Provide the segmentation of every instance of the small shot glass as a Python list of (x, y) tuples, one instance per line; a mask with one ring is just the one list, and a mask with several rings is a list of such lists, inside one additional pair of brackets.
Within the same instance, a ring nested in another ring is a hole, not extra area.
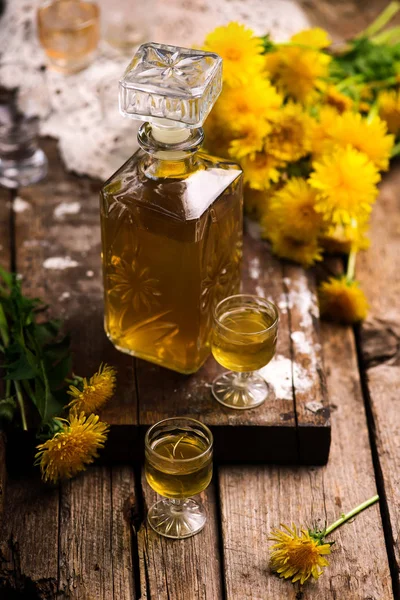
[(37, 17), (38, 33), (40, 42), (47, 56), (50, 66), (56, 70), (65, 74), (71, 74), (79, 71), (88, 66), (93, 59), (99, 42), (100, 32), (100, 12), (97, 3), (84, 0), (45, 0), (38, 8)]
[(237, 409), (247, 409), (256, 407), (262, 404), (268, 396), (269, 386), (261, 375), (257, 371), (269, 363), (275, 354), (277, 338), (279, 317), (278, 310), (275, 304), (261, 297), (243, 294), (239, 294), (224, 299), (217, 305), (214, 311), (214, 321), (211, 345), (213, 355), (216, 361), (224, 367), (230, 369), (215, 379), (212, 386), (212, 392), (217, 401), (227, 407)]
[(212, 476), (213, 437), (209, 428), (200, 422), (193, 419), (180, 417), (162, 420), (151, 427), (147, 432), (145, 438), (145, 473), (146, 479), (151, 488), (163, 497), (150, 508), (148, 514), (148, 521), (153, 530), (165, 537), (176, 539), (187, 538), (201, 531), (206, 523), (206, 514), (202, 503), (192, 497), (205, 490), (210, 483)]

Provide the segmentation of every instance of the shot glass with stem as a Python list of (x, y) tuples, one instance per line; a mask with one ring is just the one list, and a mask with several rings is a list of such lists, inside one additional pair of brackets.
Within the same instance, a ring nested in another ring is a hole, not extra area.
[(214, 381), (212, 387), (212, 392), (217, 401), (230, 408), (239, 409), (247, 409), (257, 407), (265, 401), (269, 393), (269, 385), (257, 371), (268, 364), (275, 354), (277, 338), (279, 317), (278, 310), (274, 303), (264, 298), (252, 295), (238, 294), (224, 299), (215, 307), (211, 347), (215, 360), (224, 367), (230, 370), (217, 377)]
[(153, 530), (167, 538), (180, 539), (192, 536), (202, 530), (206, 522), (206, 514), (203, 505), (193, 497), (206, 489), (211, 481), (212, 475), (213, 436), (209, 428), (200, 422), (190, 418), (178, 417), (163, 420), (152, 426), (145, 435), (145, 471), (146, 479), (151, 488), (163, 497), (150, 508), (148, 514), (148, 521)]

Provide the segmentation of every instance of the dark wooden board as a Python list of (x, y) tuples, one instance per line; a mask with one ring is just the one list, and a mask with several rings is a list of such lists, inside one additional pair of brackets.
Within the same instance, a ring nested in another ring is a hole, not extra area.
[[(103, 309), (100, 252), (100, 236), (97, 186), (87, 179), (65, 174), (52, 141), (46, 147), (51, 167), (48, 179), (36, 186), (22, 190), (20, 194), (27, 206), (16, 215), (17, 270), (23, 275), (25, 290), (31, 294), (40, 295), (49, 303), (54, 314), (64, 316), (67, 330), (71, 331), (75, 353), (74, 368), (80, 375), (90, 375), (103, 360), (116, 366), (119, 374), (119, 388), (113, 400), (102, 412), (102, 418), (111, 424), (110, 439), (103, 457), (115, 460), (126, 460), (136, 455), (141, 447), (144, 431), (157, 420), (178, 415), (197, 417), (213, 428), (216, 457), (222, 460), (243, 461), (254, 460), (281, 463), (306, 462), (320, 464), (326, 462), (329, 453), (330, 431), (327, 397), (323, 379), (314, 278), (300, 268), (285, 266), (271, 255), (267, 243), (258, 239), (253, 224), (245, 236), (243, 270), (243, 291), (268, 297), (278, 303), (281, 318), (276, 358), (262, 372), (274, 388), (271, 397), (260, 407), (247, 411), (236, 411), (222, 407), (212, 397), (210, 385), (214, 377), (222, 370), (211, 357), (202, 369), (193, 376), (183, 376), (143, 361), (135, 360), (114, 350), (107, 340), (102, 327)], [(81, 372), (79, 365), (85, 365), (85, 373)]]
[(400, 399), (399, 395), (400, 381), (400, 275), (398, 267), (400, 252), (400, 205), (399, 196), (400, 174), (400, 165), (397, 161), (389, 174), (385, 176), (381, 185), (381, 191), (373, 212), (370, 236), (372, 245), (369, 251), (360, 255), (357, 273), (370, 304), (370, 312), (360, 331), (361, 356), (367, 401), (370, 412), (377, 466), (378, 479), (384, 501), (384, 508), (387, 527), (387, 537), (396, 592), (400, 596), (400, 447)]
[(279, 527), (281, 523), (307, 526), (331, 524), (340, 515), (377, 493), (363, 401), (357, 364), (357, 356), (351, 329), (324, 324), (322, 328), (326, 370), (333, 415), (332, 422), (332, 447), (328, 465), (321, 467), (220, 466), (219, 471), (225, 586), (227, 600), (264, 600), (268, 599), (303, 600), (331, 599), (344, 600), (393, 600), (390, 576), (379, 506), (375, 505), (333, 534), (330, 539), (335, 541), (329, 560), (330, 564), (316, 584), (307, 584), (300, 593), (299, 587), (271, 575), (269, 568), (269, 546), (268, 535), (273, 527)]

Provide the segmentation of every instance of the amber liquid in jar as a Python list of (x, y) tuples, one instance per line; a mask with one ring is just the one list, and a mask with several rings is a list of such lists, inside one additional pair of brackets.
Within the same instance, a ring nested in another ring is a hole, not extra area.
[(55, 0), (44, 3), (38, 10), (38, 28), (39, 38), (52, 66), (56, 69), (66, 73), (72, 73), (78, 71), (87, 66), (98, 44), (99, 38), (99, 9), (96, 3), (74, 0)]
[(217, 362), (227, 369), (239, 372), (248, 372), (260, 369), (271, 361), (275, 353), (277, 337), (276, 328), (271, 327), (274, 323), (274, 318), (260, 307), (256, 308), (243, 307), (230, 310), (219, 316), (219, 323), (215, 326), (212, 339), (212, 353)]
[(199, 155), (197, 167), (170, 163), (157, 168), (157, 178), (146, 172), (146, 158), (140, 150), (102, 189), (101, 211), (105, 297), (105, 329), (111, 341), (120, 350), (186, 374), (197, 371), (210, 353), (210, 337), (214, 307), (223, 298), (239, 290), (242, 246), (242, 202), (240, 170), (231, 163), (219, 163), (217, 159)]
[(183, 431), (165, 435), (156, 440), (151, 447), (153, 453), (146, 453), (145, 475), (147, 481), (151, 488), (161, 495), (168, 498), (188, 498), (199, 493), (208, 487), (212, 477), (212, 454), (208, 452), (209, 444), (207, 440), (194, 432)]

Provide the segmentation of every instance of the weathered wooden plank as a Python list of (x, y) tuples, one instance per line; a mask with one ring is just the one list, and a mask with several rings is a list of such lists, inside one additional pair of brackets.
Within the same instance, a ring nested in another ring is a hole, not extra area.
[(59, 490), (43, 485), (37, 473), (32, 476), (27, 475), (9, 479), (7, 487), (7, 494), (5, 510), (0, 528), (0, 590), (10, 591), (10, 597), (16, 597), (11, 595), (11, 591), (20, 592), (21, 597), (54, 600), (57, 595), (58, 567), (58, 536), (59, 508)]
[(390, 522), (388, 536), (388, 540), (392, 547), (393, 570), (396, 580), (394, 584), (400, 597), (400, 551), (398, 542), (400, 538), (400, 402), (398, 391), (400, 386), (400, 276), (398, 268), (398, 260), (400, 253), (400, 219), (398, 190), (400, 182), (400, 166), (397, 162), (383, 181), (380, 194), (373, 212), (370, 234), (371, 246), (368, 252), (360, 255), (357, 273), (370, 304), (370, 311), (366, 322), (362, 325), (360, 339), (370, 406), (377, 453)]
[(288, 306), (292, 352), (293, 383), (299, 450), (299, 461), (306, 464), (324, 464), (329, 454), (331, 437), (330, 418), (320, 335), (319, 312), (316, 290), (315, 274), (311, 271), (306, 272), (300, 266), (284, 263), (284, 280), (287, 290)]
[(136, 393), (133, 358), (116, 351), (103, 331), (103, 293), (101, 272), (98, 185), (88, 179), (66, 174), (57, 152), (55, 142), (48, 141), (44, 146), (50, 165), (48, 178), (39, 184), (20, 191), (20, 212), (16, 213), (16, 238), (18, 271), (22, 274), (25, 292), (42, 298), (50, 305), (51, 315), (64, 318), (65, 329), (71, 333), (75, 371), (82, 376), (89, 376), (104, 362), (115, 365), (118, 371), (118, 387), (114, 398), (102, 412), (102, 419), (121, 427), (110, 432), (109, 443), (102, 457), (107, 457), (107, 450), (113, 449), (113, 458), (128, 457), (133, 445), (135, 431), (130, 428), (137, 423)]
[[(145, 519), (138, 535), (138, 541), (141, 581), (141, 598), (150, 600), (218, 600), (223, 598), (221, 583), (221, 569), (218, 545), (218, 536), (217, 513), (214, 484), (200, 495), (208, 513), (208, 520), (203, 530), (193, 537), (183, 540), (170, 540), (157, 535), (149, 526)], [(151, 490), (143, 478), (144, 512), (157, 500), (157, 494)]]
[(129, 513), (123, 514), (134, 503), (133, 486), (133, 476), (129, 469), (114, 470), (113, 476), (109, 467), (93, 467), (82, 476), (63, 484), (61, 488), (60, 514), (59, 583), (60, 590), (68, 599), (75, 600), (104, 600), (129, 600), (134, 599), (131, 552)]
[[(294, 282), (292, 291), (290, 281), (282, 278), (282, 265), (276, 258), (272, 257), (267, 244), (247, 234), (244, 246), (243, 291), (271, 298), (280, 307), (280, 323), (276, 358), (261, 372), (272, 385), (274, 392), (263, 405), (250, 411), (235, 411), (221, 406), (213, 399), (210, 389), (211, 382), (222, 370), (211, 357), (197, 374), (188, 378), (142, 361), (138, 361), (137, 371), (139, 398), (139, 424), (147, 426), (158, 420), (179, 414), (199, 418), (212, 428), (215, 437), (216, 457), (225, 460), (264, 460), (283, 463), (299, 461), (299, 454), (294, 407), (293, 389), (300, 383), (292, 364), (292, 345), (289, 316), (292, 311), (295, 316), (299, 294), (297, 287), (302, 284), (312, 301), (311, 279), (307, 278), (301, 269), (293, 270)], [(321, 369), (320, 352), (315, 351), (319, 338), (317, 323), (310, 313), (316, 306), (307, 307), (307, 326), (296, 323), (296, 336), (302, 335), (303, 347), (307, 345), (314, 350), (310, 356), (316, 368), (308, 369), (309, 392), (307, 398), (317, 403), (319, 409), (310, 413), (301, 425), (310, 425), (303, 432), (303, 439), (314, 446), (313, 452), (303, 457), (312, 462), (326, 462), (329, 450), (329, 440), (330, 428), (327, 413), (325, 389), (321, 385)], [(314, 419), (317, 427), (315, 440), (312, 425)], [(323, 431), (321, 442), (315, 450), (315, 441), (320, 442), (321, 431)], [(309, 367), (304, 358), (302, 369)], [(288, 303), (294, 305), (288, 311)], [(157, 390), (153, 387), (157, 380)], [(236, 444), (239, 437), (242, 443)], [(299, 404), (301, 391), (299, 387)]]
[[(376, 493), (376, 489), (363, 401), (360, 386), (355, 347), (351, 330), (323, 324), (323, 345), (329, 392), (333, 413), (331, 454), (328, 466), (308, 468), (249, 467), (227, 466), (220, 468), (219, 473), (222, 514), (225, 582), (228, 600), (244, 599), (259, 600), (273, 598), (298, 599), (298, 588), (271, 575), (268, 567), (269, 551), (268, 535), (272, 527), (278, 526), (281, 522), (307, 525), (331, 523), (338, 516)], [(321, 598), (350, 598), (354, 600), (388, 600), (393, 597), (379, 507), (375, 505), (334, 534), (335, 544), (329, 567), (316, 585), (305, 586), (301, 597), (305, 600)]]

